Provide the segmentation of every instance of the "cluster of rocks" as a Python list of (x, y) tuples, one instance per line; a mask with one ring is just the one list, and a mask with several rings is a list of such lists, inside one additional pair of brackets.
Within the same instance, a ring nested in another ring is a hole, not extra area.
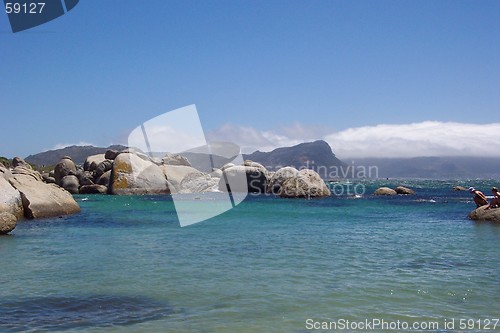
[(415, 191), (409, 188), (401, 186), (399, 186), (393, 189), (392, 189), (388, 187), (381, 187), (377, 189), (374, 193), (374, 195), (380, 196), (384, 196), (403, 195), (416, 195)]
[(70, 193), (57, 185), (44, 182), (41, 174), (37, 171), (33, 170), (31, 166), (20, 158), (16, 157), (12, 161), (10, 170), (0, 164), (0, 234), (5, 234), (13, 230), (16, 226), (17, 221), (22, 218), (27, 218), (31, 219), (38, 218), (52, 217), (71, 214), (79, 212), (80, 208)]
[(236, 165), (229, 163), (220, 168), (213, 168), (211, 173), (203, 172), (193, 167), (187, 159), (180, 155), (168, 154), (160, 160), (133, 149), (127, 149), (120, 152), (109, 150), (104, 154), (88, 156), (83, 166), (78, 166), (68, 157), (63, 157), (55, 167), (53, 171), (42, 175), (43, 179), (49, 183), (55, 183), (73, 194), (110, 194), (119, 195), (152, 194), (199, 193), (219, 191), (261, 193), (271, 193), (285, 198), (300, 197), (320, 197), (330, 195), (330, 191), (320, 176), (314, 171), (305, 169), (300, 171), (292, 167), (286, 167), (274, 172), (270, 172), (261, 164), (248, 160), (242, 165)]
[(494, 208), (486, 209), (487, 207), (486, 205), (484, 206), (479, 207), (470, 213), (468, 214), (468, 218), (472, 220), (479, 221), (486, 221), (496, 223), (500, 223), (500, 208)]

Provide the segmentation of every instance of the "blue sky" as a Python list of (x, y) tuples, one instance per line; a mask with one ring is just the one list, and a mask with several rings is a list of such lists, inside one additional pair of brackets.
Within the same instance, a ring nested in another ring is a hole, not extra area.
[[(250, 1), (82, 0), (71, 12), (49, 23), (20, 33), (11, 33), (6, 14), (0, 13), (0, 100), (2, 141), (0, 145), (0, 156), (25, 156), (65, 144), (88, 143), (101, 146), (126, 142), (127, 134), (142, 122), (168, 111), (195, 103), (208, 137), (233, 140), (247, 150), (272, 148), (314, 139), (327, 139), (339, 155), (349, 157), (351, 145), (358, 150), (351, 156), (384, 155), (488, 154), (500, 154), (500, 1)], [(423, 147), (413, 153), (407, 145)], [(409, 141), (404, 131), (414, 133)]]

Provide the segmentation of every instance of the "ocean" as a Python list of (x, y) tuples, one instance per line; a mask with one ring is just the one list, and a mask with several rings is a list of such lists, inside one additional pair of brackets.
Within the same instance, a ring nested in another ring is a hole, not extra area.
[[(489, 194), (489, 188), (499, 182), (474, 180), (464, 181), (381, 180), (333, 184), (338, 195), (321, 199), (282, 199), (270, 196), (250, 196), (234, 209), (204, 222), (181, 228), (170, 196), (75, 196), (82, 209), (80, 214), (58, 218), (20, 222), (10, 236), (0, 237), (0, 332), (247, 332), (252, 333), (337, 331), (352, 332), (396, 331), (457, 332), (500, 331), (500, 226), (470, 221), (465, 217), (475, 206), (469, 193), (451, 191), (454, 185), (474, 186)], [(406, 185), (418, 192), (416, 196), (376, 197), (371, 195), (376, 187)], [(197, 199), (217, 202), (218, 194), (203, 194)], [(339, 191), (357, 185), (358, 196)]]

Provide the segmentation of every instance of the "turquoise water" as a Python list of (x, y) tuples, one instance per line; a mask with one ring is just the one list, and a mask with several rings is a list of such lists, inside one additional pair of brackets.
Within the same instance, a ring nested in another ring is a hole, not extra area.
[[(487, 223), (476, 224), (465, 217), (474, 207), (468, 192), (451, 192), (451, 186), (472, 184), (486, 192), (495, 182), (472, 182), (405, 181), (418, 192), (416, 196), (382, 198), (368, 195), (357, 198), (346, 195), (314, 200), (288, 200), (264, 196), (250, 197), (234, 209), (211, 220), (180, 229), (171, 198), (167, 196), (76, 196), (83, 210), (77, 215), (61, 218), (21, 222), (11, 236), (0, 237), (0, 332), (53, 332), (314, 332), (306, 323), (307, 319), (319, 321), (379, 319), (389, 321), (437, 321), (442, 325), (453, 318), (481, 320), (499, 318), (500, 312), (500, 227)], [(401, 183), (373, 182), (365, 184), (369, 194), (380, 185), (396, 185)], [(200, 200), (217, 200), (217, 194), (206, 194)], [(433, 332), (456, 331), (441, 326)], [(476, 326), (469, 331), (479, 331)]]

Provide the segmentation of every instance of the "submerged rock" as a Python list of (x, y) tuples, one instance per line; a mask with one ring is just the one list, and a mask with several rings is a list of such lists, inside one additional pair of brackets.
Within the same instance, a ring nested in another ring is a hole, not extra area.
[(15, 229), (17, 222), (17, 218), (13, 214), (6, 212), (0, 212), (0, 235), (6, 234)]
[(401, 186), (399, 186), (394, 189), (395, 190), (397, 194), (408, 195), (414, 195), (416, 194), (415, 191), (409, 188)]
[(379, 187), (374, 193), (374, 195), (381, 196), (390, 196), (397, 195), (397, 192), (394, 190), (390, 188), (386, 187)]
[(471, 212), (468, 216), (469, 219), (477, 221), (488, 221), (496, 223), (500, 223), (500, 208), (496, 208), (486, 209), (486, 205), (478, 208)]

